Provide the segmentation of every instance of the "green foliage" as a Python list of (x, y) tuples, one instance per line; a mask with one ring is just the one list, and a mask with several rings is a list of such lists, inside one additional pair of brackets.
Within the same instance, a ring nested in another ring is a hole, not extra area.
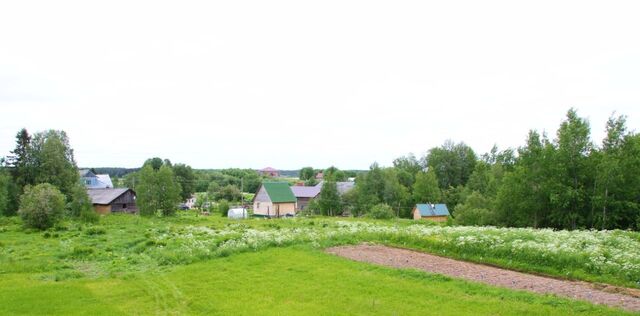
[(227, 217), (229, 209), (230, 209), (229, 203), (225, 200), (223, 199), (218, 202), (218, 207), (217, 205), (218, 211), (222, 217)]
[(588, 158), (593, 146), (590, 140), (590, 129), (589, 124), (586, 120), (579, 117), (574, 109), (570, 109), (567, 114), (567, 118), (561, 125), (557, 134), (557, 148), (555, 161), (558, 168), (554, 181), (555, 185), (551, 193), (552, 206), (556, 211), (550, 214), (551, 223), (561, 227), (568, 227), (574, 229), (579, 225), (583, 225), (586, 218), (585, 211), (589, 209), (587, 201), (587, 188), (590, 184)]
[(25, 226), (43, 230), (51, 227), (59, 221), (64, 211), (65, 205), (65, 199), (63, 194), (54, 186), (48, 183), (45, 183), (34, 186), (29, 186), (25, 187), (25, 192), (20, 199), (20, 207), (19, 214), (24, 222)]
[(299, 173), (299, 178), (302, 180), (306, 180), (315, 179), (316, 172), (315, 171), (312, 167), (305, 167), (301, 169)]
[(87, 193), (86, 189), (79, 182), (72, 188), (71, 197), (71, 201), (67, 205), (68, 215), (72, 217), (81, 217), (79, 216), (87, 217), (86, 213), (94, 213), (92, 202)]
[(312, 178), (311, 178), (305, 181), (304, 184), (306, 186), (314, 186), (318, 184), (319, 183), (318, 180), (314, 179), (316, 178), (314, 177)]
[(93, 226), (84, 230), (84, 234), (88, 236), (102, 235), (106, 234), (106, 229), (103, 227)]
[(464, 143), (455, 144), (448, 139), (443, 146), (430, 149), (425, 159), (427, 167), (435, 172), (441, 188), (444, 189), (461, 185), (465, 185), (474, 169), (477, 159), (476, 155), (472, 149)]
[(4, 215), (7, 216), (13, 213), (10, 208), (11, 196), (11, 190), (12, 180), (10, 176), (3, 167), (0, 167), (0, 215)]
[(7, 164), (11, 169), (12, 176), (16, 184), (20, 189), (21, 194), (23, 186), (35, 184), (35, 163), (33, 157), (31, 145), (31, 137), (26, 129), (22, 128), (16, 135), (16, 146), (9, 157), (7, 157)]
[(321, 212), (318, 199), (312, 199), (308, 204), (304, 211), (303, 212), (304, 215), (316, 215), (321, 214)]
[(87, 209), (89, 210), (84, 210), (80, 213), (79, 220), (86, 223), (98, 223), (100, 219), (100, 215), (92, 209)]
[(438, 203), (442, 201), (442, 196), (435, 173), (436, 172), (430, 171), (426, 172), (418, 172), (415, 178), (415, 182), (413, 186), (413, 199), (415, 203)]
[(456, 211), (455, 222), (460, 225), (475, 225), (479, 226), (490, 225), (495, 225), (494, 213), (490, 211), (492, 207), (489, 200), (483, 196), (481, 192), (473, 191), (466, 199), (464, 203), (457, 206)]
[(413, 186), (416, 179), (416, 175), (424, 169), (421, 163), (416, 158), (413, 154), (409, 154), (409, 155), (397, 158), (393, 162), (393, 166), (398, 172), (398, 177), (403, 186), (409, 188)]
[(73, 194), (74, 188), (79, 181), (79, 175), (73, 155), (73, 151), (70, 146), (68, 137), (64, 131), (50, 130), (34, 134), (31, 144), (31, 151), (35, 165), (35, 183), (49, 183), (57, 187), (69, 200), (73, 199)]
[(336, 183), (332, 181), (324, 181), (318, 199), (318, 206), (321, 214), (326, 215), (332, 216), (341, 214), (342, 212), (340, 196), (339, 196), (337, 188)]
[(382, 197), (382, 201), (395, 209), (396, 216), (400, 217), (409, 218), (411, 214), (411, 200), (409, 190), (401, 184), (397, 175), (397, 171), (393, 168), (386, 168), (383, 170), (384, 180), (384, 187)]
[(143, 169), (146, 166), (151, 166), (153, 170), (157, 171), (164, 165), (164, 161), (160, 158), (159, 157), (155, 157), (146, 160), (143, 165)]
[(10, 189), (14, 207), (17, 203), (17, 195), (22, 192), (24, 186), (42, 183), (48, 183), (53, 185), (63, 193), (73, 209), (84, 203), (82, 194), (78, 193), (79, 176), (72, 149), (65, 131), (52, 130), (36, 133), (32, 138), (24, 128), (16, 136), (16, 147), (9, 158), (8, 164), (12, 167), (12, 177), (16, 186)]
[(331, 166), (323, 171), (323, 180), (337, 182), (346, 181), (347, 178), (345, 173), (341, 170), (334, 166)]
[(242, 197), (242, 192), (234, 185), (227, 185), (217, 190), (219, 191), (214, 194), (216, 200), (224, 200), (222, 199), (229, 201), (240, 201)]
[(185, 201), (190, 198), (195, 191), (195, 176), (193, 171), (191, 167), (187, 165), (183, 164), (175, 164), (173, 167), (173, 171), (175, 175), (176, 180), (181, 186), (180, 196), (182, 201)]
[(211, 183), (215, 183), (219, 188), (229, 185), (233, 185), (238, 188), (242, 188), (243, 192), (254, 193), (257, 191), (262, 182), (262, 179), (255, 170), (249, 169), (225, 169), (221, 170), (194, 170), (195, 182), (195, 190), (198, 192), (205, 192)]
[(176, 182), (171, 168), (167, 164), (163, 165), (156, 171), (153, 169), (152, 165), (148, 164), (141, 169), (139, 183), (137, 190), (137, 202), (141, 215), (155, 215), (157, 214), (165, 216), (172, 215), (175, 213), (177, 205), (180, 201), (180, 185)]
[(220, 190), (220, 185), (216, 182), (210, 182), (207, 188), (207, 195), (209, 199), (214, 200), (216, 196), (216, 195)]
[(390, 219), (395, 217), (393, 210), (389, 205), (382, 203), (381, 203), (372, 207), (368, 214), (367, 213), (368, 217), (375, 219)]

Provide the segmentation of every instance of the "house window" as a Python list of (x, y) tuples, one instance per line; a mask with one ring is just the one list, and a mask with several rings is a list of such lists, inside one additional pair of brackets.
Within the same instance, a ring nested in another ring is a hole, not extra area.
[(122, 208), (125, 209), (127, 208), (127, 204), (123, 204)]
[(260, 206), (260, 202), (257, 203), (257, 207), (259, 210)]
[(91, 184), (91, 180), (87, 179), (86, 178), (85, 183), (86, 185), (90, 185)]

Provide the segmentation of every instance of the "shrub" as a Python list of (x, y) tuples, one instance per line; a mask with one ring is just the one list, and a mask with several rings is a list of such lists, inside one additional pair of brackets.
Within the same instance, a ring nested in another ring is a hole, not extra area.
[(80, 184), (78, 184), (73, 187), (71, 194), (71, 201), (67, 205), (67, 214), (72, 217), (77, 218), (82, 217), (83, 213), (89, 212), (93, 211), (92, 203), (89, 197), (85, 188)]
[(226, 217), (228, 213), (229, 208), (229, 203), (225, 200), (220, 200), (218, 204), (218, 210), (221, 215), (221, 216)]
[(100, 215), (91, 208), (92, 209), (87, 210), (83, 210), (80, 214), (79, 219), (84, 222), (87, 223), (98, 223), (100, 219)]
[(368, 215), (372, 218), (377, 219), (390, 219), (394, 217), (394, 214), (392, 208), (388, 205), (383, 203), (373, 206)]
[(44, 183), (33, 187), (29, 186), (25, 187), (25, 193), (21, 196), (19, 213), (23, 220), (25, 226), (42, 230), (46, 229), (51, 227), (59, 221), (65, 209), (65, 196), (54, 186), (48, 183)]

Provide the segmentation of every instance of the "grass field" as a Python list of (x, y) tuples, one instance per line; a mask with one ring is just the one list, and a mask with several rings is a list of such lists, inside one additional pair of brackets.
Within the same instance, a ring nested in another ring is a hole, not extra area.
[[(481, 315), (566, 314), (583, 313), (588, 315), (623, 314), (619, 311), (575, 301), (496, 288), (414, 271), (397, 270), (353, 262), (326, 254), (322, 250), (325, 246), (370, 240), (439, 252), (448, 250), (450, 256), (480, 259), (479, 242), (459, 245), (459, 235), (476, 236), (469, 228), (449, 228), (402, 221), (374, 221), (319, 218), (309, 219), (232, 221), (215, 216), (202, 218), (183, 212), (175, 218), (142, 218), (134, 216), (107, 216), (97, 226), (68, 222), (46, 232), (24, 230), (17, 218), (0, 219), (0, 315), (29, 314), (35, 315), (52, 314), (303, 314), (372, 314), (395, 315), (416, 314)], [(531, 264), (519, 266), (523, 269), (561, 271), (553, 266), (553, 261), (537, 261), (531, 256)], [(500, 257), (500, 250), (492, 250), (482, 260), (510, 263)], [(625, 283), (628, 276), (611, 274), (608, 279)], [(612, 240), (588, 239), (592, 247)], [(613, 234), (616, 239), (635, 237), (621, 232)], [(586, 269), (576, 276), (595, 277)], [(536, 232), (522, 231), (519, 239)], [(488, 230), (484, 235), (495, 235), (499, 232)], [(503, 234), (516, 234), (509, 229)]]

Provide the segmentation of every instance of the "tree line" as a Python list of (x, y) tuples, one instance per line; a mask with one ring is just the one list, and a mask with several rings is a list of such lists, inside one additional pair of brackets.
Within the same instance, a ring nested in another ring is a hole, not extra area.
[(499, 150), (495, 145), (489, 153), (478, 155), (466, 144), (447, 141), (442, 146), (431, 148), (420, 160), (411, 154), (395, 159), (392, 167), (384, 168), (374, 163), (367, 172), (356, 177), (356, 190), (341, 197), (342, 209), (357, 215), (365, 214), (381, 203), (387, 205), (400, 217), (410, 217), (413, 206), (417, 203), (446, 203), (456, 222), (465, 225), (492, 225), (522, 227), (549, 227), (563, 229), (589, 228), (604, 229), (640, 229), (640, 135), (629, 130), (624, 115), (612, 115), (605, 124), (606, 136), (599, 145), (591, 140), (591, 124), (570, 108), (552, 140), (547, 134), (532, 130), (528, 133), (524, 145), (516, 149)]

